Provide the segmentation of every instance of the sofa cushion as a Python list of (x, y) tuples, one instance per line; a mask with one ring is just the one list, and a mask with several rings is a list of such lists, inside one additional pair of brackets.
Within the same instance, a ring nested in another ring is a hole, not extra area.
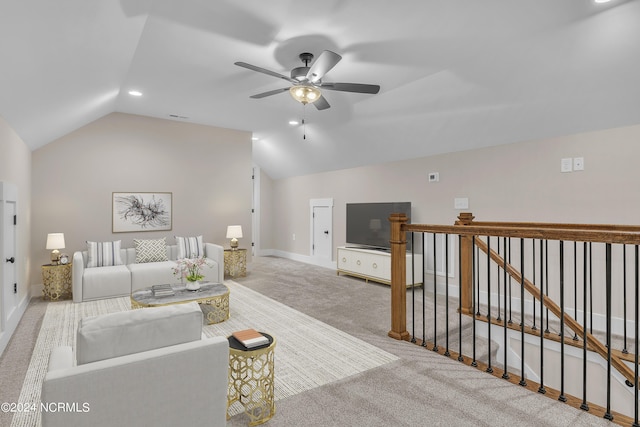
[(134, 243), (136, 251), (136, 263), (144, 263), (155, 262), (168, 261), (166, 242), (166, 238), (162, 238), (160, 239), (152, 239), (146, 240), (138, 239), (134, 239)]
[(76, 356), (78, 365), (174, 345), (201, 339), (203, 316), (198, 304), (194, 302), (189, 303), (132, 310), (84, 318), (80, 320), (77, 333)]
[(197, 258), (205, 256), (204, 252), (203, 239), (201, 235), (194, 237), (175, 237), (177, 245), (177, 259), (188, 258)]
[(89, 268), (85, 269), (82, 279), (82, 294), (85, 301), (104, 298), (130, 295), (131, 291), (131, 273), (125, 264), (124, 265), (113, 266)]
[(88, 259), (87, 264), (87, 268), (121, 265), (123, 264), (120, 254), (121, 244), (121, 240), (109, 242), (99, 242), (87, 241), (87, 253)]

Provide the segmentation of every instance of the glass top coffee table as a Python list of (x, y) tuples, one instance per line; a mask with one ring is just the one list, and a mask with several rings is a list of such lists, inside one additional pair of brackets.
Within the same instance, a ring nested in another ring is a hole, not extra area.
[(199, 290), (195, 291), (188, 291), (183, 284), (170, 284), (175, 295), (155, 296), (151, 287), (141, 289), (134, 291), (131, 295), (131, 308), (135, 309), (185, 303), (194, 301), (199, 303), (208, 324), (213, 324), (222, 322), (229, 319), (229, 291), (228, 287), (220, 283), (206, 283), (201, 285)]

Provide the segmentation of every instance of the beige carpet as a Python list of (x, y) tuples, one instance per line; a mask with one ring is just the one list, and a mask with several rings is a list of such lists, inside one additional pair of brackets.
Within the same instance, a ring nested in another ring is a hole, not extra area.
[[(226, 285), (230, 288), (230, 319), (220, 324), (204, 326), (206, 336), (227, 335), (234, 331), (250, 327), (273, 334), (277, 341), (275, 356), (276, 369), (275, 398), (279, 400), (365, 371), (396, 360), (398, 357), (289, 307), (264, 296), (232, 281), (226, 281)], [(59, 345), (72, 345), (75, 349), (75, 332), (79, 318), (130, 309), (128, 298), (118, 298), (77, 304), (67, 301), (48, 305), (24, 382), (19, 401), (39, 403), (41, 386), (51, 349)], [(15, 413), (11, 426), (40, 426), (39, 412)], [(239, 407), (233, 407), (233, 412), (239, 412)]]

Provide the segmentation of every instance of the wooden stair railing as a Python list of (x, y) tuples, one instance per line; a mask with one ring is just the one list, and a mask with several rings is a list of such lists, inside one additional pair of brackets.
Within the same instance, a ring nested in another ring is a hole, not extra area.
[[(590, 333), (586, 333), (581, 325), (567, 313), (564, 313), (564, 320), (566, 325), (575, 333), (581, 337), (586, 336), (587, 343), (590, 348), (605, 359), (608, 359), (608, 348), (594, 336)], [(502, 266), (506, 265), (508, 274), (519, 283), (524, 283), (525, 291), (538, 300), (540, 300), (540, 290), (526, 278), (522, 282), (522, 277), (519, 271), (510, 264), (505, 262), (503, 258), (491, 248), (490, 255), (492, 260)], [(635, 373), (617, 354), (611, 353), (611, 360), (612, 366), (626, 378), (632, 384), (635, 380)], [(547, 308), (559, 319), (563, 314), (561, 309), (552, 299), (545, 295), (543, 295), (542, 305)], [(487, 253), (487, 244), (479, 238), (475, 237), (476, 246), (485, 253)]]

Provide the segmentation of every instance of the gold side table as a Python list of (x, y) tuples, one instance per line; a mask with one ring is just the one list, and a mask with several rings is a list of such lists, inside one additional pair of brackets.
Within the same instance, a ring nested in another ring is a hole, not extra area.
[(246, 277), (247, 249), (224, 249), (224, 274), (228, 276), (235, 277)]
[(53, 301), (72, 298), (72, 264), (65, 264), (55, 265), (48, 264), (42, 265), (43, 285), (43, 299)]
[(263, 335), (269, 339), (269, 343), (254, 349), (248, 349), (241, 344), (232, 336), (228, 337), (230, 349), (229, 358), (229, 378), (227, 412), (227, 419), (230, 419), (229, 408), (237, 402), (241, 404), (249, 418), (248, 426), (255, 426), (267, 422), (275, 415), (274, 391), (274, 351), (277, 341), (270, 335), (262, 332)]

